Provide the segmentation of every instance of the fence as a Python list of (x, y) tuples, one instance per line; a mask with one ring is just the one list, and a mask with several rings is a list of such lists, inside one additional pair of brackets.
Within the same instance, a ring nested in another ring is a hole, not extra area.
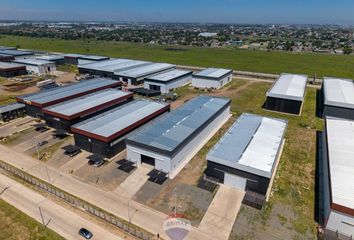
[(150, 240), (152, 235), (132, 227), (132, 225), (104, 211), (93, 205), (86, 202), (63, 191), (59, 189), (24, 172), (4, 162), (0, 161), (0, 168), (12, 174), (30, 184), (55, 196), (63, 200), (73, 206), (97, 217), (112, 225), (117, 227), (122, 230), (134, 237), (144, 240)]

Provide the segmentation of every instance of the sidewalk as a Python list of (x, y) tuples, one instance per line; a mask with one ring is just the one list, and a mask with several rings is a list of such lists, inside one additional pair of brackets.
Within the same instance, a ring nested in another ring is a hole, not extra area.
[(43, 223), (39, 209), (40, 208), (42, 213), (43, 219), (47, 226), (68, 240), (75, 240), (79, 239), (78, 230), (83, 227), (89, 229), (94, 235), (92, 239), (122, 240), (123, 239), (117, 236), (97, 225), (87, 220), (73, 212), (55, 203), (41, 195), (19, 183), (1, 174), (0, 175), (0, 192), (4, 190), (4, 191), (0, 196), (0, 198), (34, 219), (40, 223)]
[[(167, 216), (167, 215), (129, 199), (117, 193), (107, 192), (88, 184), (84, 183), (65, 173), (60, 172), (56, 169), (50, 167), (46, 167), (44, 163), (29, 157), (21, 153), (18, 153), (0, 144), (0, 151), (1, 157), (0, 159), (44, 181), (49, 182), (55, 186), (90, 203), (127, 221), (128, 221), (128, 203), (129, 201), (130, 211), (135, 213), (132, 219), (132, 223), (154, 234), (160, 233), (161, 238), (168, 239), (168, 237), (163, 230), (163, 223)], [(193, 227), (191, 231), (186, 239), (204, 240), (211, 239), (215, 239)]]

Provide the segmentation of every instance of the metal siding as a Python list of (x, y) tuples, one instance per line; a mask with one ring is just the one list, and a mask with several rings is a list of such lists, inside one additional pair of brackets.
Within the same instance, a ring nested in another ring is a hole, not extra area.
[(281, 112), (299, 115), (301, 110), (302, 103), (301, 101), (297, 101), (284, 99), (279, 98), (267, 97), (264, 107), (264, 108), (268, 110)]

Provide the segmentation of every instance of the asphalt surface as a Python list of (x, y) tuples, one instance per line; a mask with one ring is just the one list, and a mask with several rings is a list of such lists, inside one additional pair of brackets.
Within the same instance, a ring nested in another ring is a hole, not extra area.
[(1, 174), (0, 175), (0, 191), (1, 193), (0, 198), (36, 220), (40, 223), (42, 223), (42, 219), (39, 208), (41, 209), (44, 222), (48, 227), (67, 239), (70, 240), (85, 239), (78, 235), (79, 228), (84, 227), (91, 231), (94, 235), (92, 239), (120, 240), (121, 238), (117, 236), (97, 225), (87, 220), (73, 212), (57, 204), (32, 190), (17, 182)]

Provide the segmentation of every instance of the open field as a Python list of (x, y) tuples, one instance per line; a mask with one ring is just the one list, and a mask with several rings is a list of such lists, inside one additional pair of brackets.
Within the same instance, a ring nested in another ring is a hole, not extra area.
[(332, 76), (354, 78), (354, 55), (336, 55), (303, 53), (270, 52), (232, 49), (198, 48), (175, 46), (159, 46), (144, 44), (127, 43), (96, 41), (50, 39), (0, 35), (0, 45), (19, 46), (22, 48), (51, 51), (107, 55), (105, 56), (167, 62), (176, 64), (206, 67), (214, 66), (231, 68), (237, 70), (270, 73), (279, 73), (286, 72), (306, 74), (310, 76), (317, 75), (317, 77), (328, 76)]
[(53, 231), (48, 228), (44, 228), (41, 224), (36, 221), (23, 213), (4, 201), (0, 199), (0, 222), (1, 228), (0, 235), (0, 239), (17, 240), (32, 240), (36, 239), (47, 240), (58, 240), (64, 239)]

